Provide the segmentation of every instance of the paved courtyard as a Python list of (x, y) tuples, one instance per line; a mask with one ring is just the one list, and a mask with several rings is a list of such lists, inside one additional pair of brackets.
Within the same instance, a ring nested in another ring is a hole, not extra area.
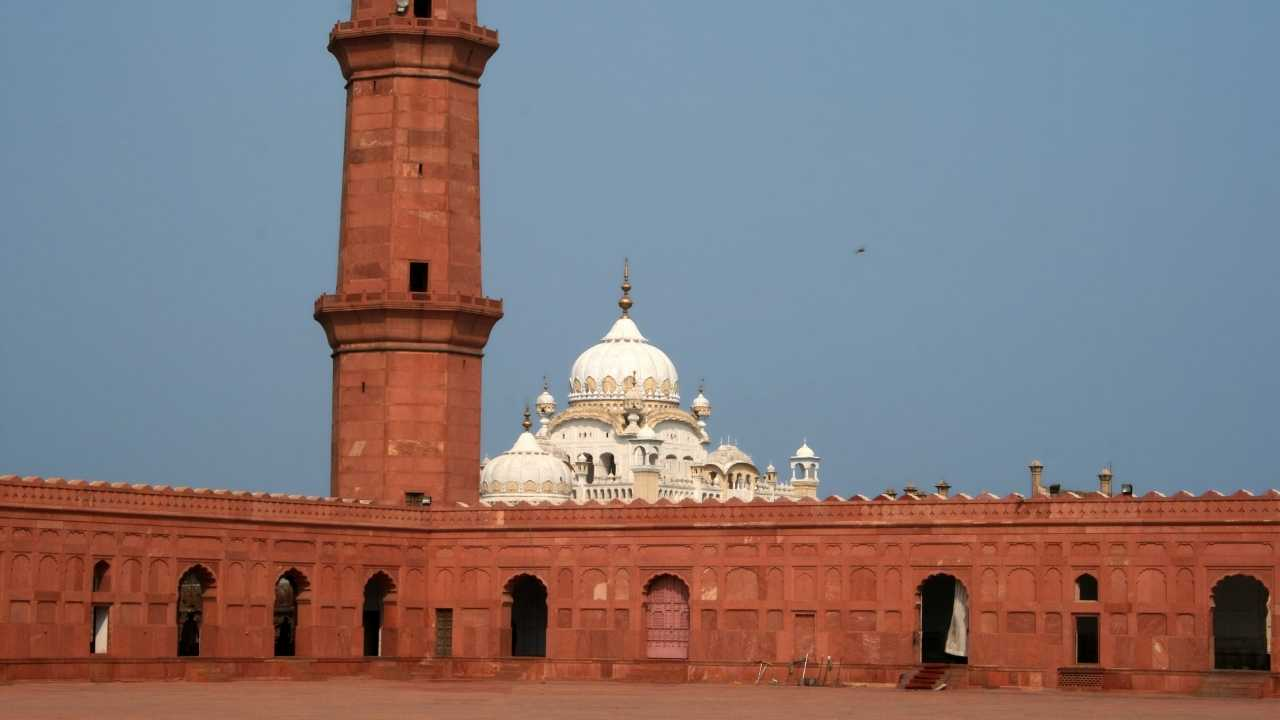
[(311, 682), (249, 681), (226, 683), (18, 683), (0, 687), (0, 718), (19, 720), (85, 719), (110, 720), (186, 717), (207, 720), (256, 718), (325, 720), (330, 718), (373, 720), (519, 718), (523, 720), (640, 720), (721, 720), (824, 720), (828, 718), (907, 718), (997, 720), (1119, 718), (1124, 720), (1229, 718), (1240, 720), (1280, 718), (1280, 701), (1190, 698), (1174, 696), (1008, 691), (907, 692), (884, 688), (818, 688), (600, 683), (402, 682), (357, 678)]

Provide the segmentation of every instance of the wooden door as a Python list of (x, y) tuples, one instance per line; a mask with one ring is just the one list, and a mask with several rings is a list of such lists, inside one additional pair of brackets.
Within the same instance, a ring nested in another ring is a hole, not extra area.
[(646, 597), (647, 654), (648, 658), (675, 659), (687, 659), (690, 628), (688, 589), (682, 581), (672, 576), (661, 576), (653, 581)]

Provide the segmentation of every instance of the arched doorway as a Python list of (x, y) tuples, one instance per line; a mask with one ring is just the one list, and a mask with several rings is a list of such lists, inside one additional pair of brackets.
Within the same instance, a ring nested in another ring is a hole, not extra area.
[(178, 631), (178, 657), (198, 657), (201, 653), (201, 631), (204, 620), (204, 601), (206, 593), (213, 587), (213, 576), (206, 568), (197, 565), (187, 570), (181, 577), (178, 584), (177, 621)]
[(951, 575), (937, 574), (926, 578), (918, 588), (920, 643), (920, 657), (922, 663), (941, 663), (966, 664), (968, 653), (967, 645), (969, 618), (968, 594), (964, 584)]
[(385, 618), (384, 613), (387, 596), (394, 590), (394, 584), (385, 573), (377, 572), (365, 584), (362, 621), (363, 629), (363, 655), (369, 657), (377, 657), (382, 655), (382, 632)]
[(1214, 669), (1270, 670), (1270, 653), (1269, 592), (1265, 585), (1255, 577), (1244, 575), (1232, 575), (1224, 578), (1215, 585), (1212, 592), (1212, 607)]
[(298, 608), (299, 595), (307, 588), (305, 578), (295, 570), (290, 570), (278, 578), (274, 590), (275, 601), (273, 616), (274, 638), (274, 655), (278, 657), (291, 657), (297, 654)]
[(519, 657), (546, 657), (546, 639), (548, 615), (546, 586), (536, 577), (529, 575), (519, 575), (510, 580), (505, 589), (510, 605), (511, 655)]
[(688, 652), (690, 628), (688, 588), (684, 581), (674, 575), (664, 574), (653, 578), (646, 589), (645, 598), (645, 613), (647, 657), (666, 659), (688, 659)]
[(91, 588), (92, 592), (108, 592), (111, 590), (110, 577), (110, 565), (108, 561), (104, 560), (99, 560), (94, 564)]

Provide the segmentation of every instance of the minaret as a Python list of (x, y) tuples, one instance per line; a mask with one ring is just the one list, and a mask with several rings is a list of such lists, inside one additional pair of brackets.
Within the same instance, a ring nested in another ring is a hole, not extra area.
[(819, 481), (819, 471), (821, 459), (807, 444), (806, 439), (790, 459), (792, 470), (791, 486), (798, 497), (816, 498)]
[(333, 351), (331, 483), (332, 495), (399, 503), (412, 492), (431, 496), (437, 505), (477, 500), (480, 456), (481, 359), (491, 328), (502, 316), (502, 303), (483, 296), (481, 259), (478, 110), (479, 78), (498, 45), (497, 32), (476, 24), (476, 0), (353, 0), (351, 20), (335, 25), (328, 44), (346, 81), (347, 111), (336, 293), (318, 298), (314, 310)]

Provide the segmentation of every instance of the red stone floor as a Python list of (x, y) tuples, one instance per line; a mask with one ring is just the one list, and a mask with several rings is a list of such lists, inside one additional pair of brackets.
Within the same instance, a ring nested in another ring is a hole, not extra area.
[(824, 720), (830, 718), (912, 718), (973, 720), (1145, 720), (1280, 718), (1280, 701), (1194, 698), (1177, 696), (1043, 691), (989, 690), (907, 692), (885, 688), (819, 688), (649, 684), (426, 681), (387, 681), (359, 678), (321, 681), (245, 681), (225, 683), (17, 683), (0, 687), (0, 718), (7, 720), (186, 718), (204, 720), (263, 718), (274, 720), (341, 718), (367, 720), (453, 719), (670, 720), (693, 718), (700, 720)]

